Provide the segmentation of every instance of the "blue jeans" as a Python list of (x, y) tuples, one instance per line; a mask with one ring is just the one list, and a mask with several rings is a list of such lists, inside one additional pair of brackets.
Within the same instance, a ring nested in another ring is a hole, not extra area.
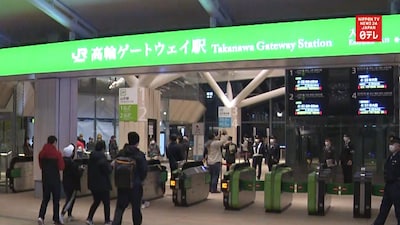
[(221, 169), (221, 162), (217, 162), (217, 163), (210, 165), (208, 165), (211, 177), (210, 192), (215, 192), (217, 191), (217, 187), (219, 178), (219, 176)]

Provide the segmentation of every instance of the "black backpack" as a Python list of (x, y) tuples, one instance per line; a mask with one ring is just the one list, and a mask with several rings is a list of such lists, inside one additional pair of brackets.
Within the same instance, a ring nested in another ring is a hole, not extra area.
[(136, 167), (136, 162), (135, 158), (131, 157), (118, 156), (114, 161), (114, 178), (115, 186), (118, 188), (133, 188), (133, 184), (134, 174)]

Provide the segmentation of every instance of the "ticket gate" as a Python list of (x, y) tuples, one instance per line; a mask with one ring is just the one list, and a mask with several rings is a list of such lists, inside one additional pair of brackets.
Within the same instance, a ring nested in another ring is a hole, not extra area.
[(331, 196), (327, 194), (327, 183), (332, 181), (331, 169), (317, 169), (317, 171), (313, 172), (308, 175), (308, 215), (315, 215), (324, 216), (327, 212), (330, 207), (331, 201)]
[(266, 212), (281, 212), (288, 208), (292, 204), (293, 194), (293, 172), (291, 168), (283, 165), (275, 165), (270, 172), (266, 173), (265, 177), (264, 190), (264, 207)]
[(372, 184), (372, 174), (371, 172), (367, 172), (364, 170), (355, 173), (354, 178), (354, 190), (353, 213), (353, 217), (356, 218), (370, 218), (371, 216), (371, 206)]
[(211, 181), (209, 170), (205, 167), (201, 161), (194, 161), (190, 162), (185, 162), (179, 166), (177, 170), (173, 171), (171, 176), (170, 183), (170, 187), (173, 193), (173, 202), (175, 206), (188, 206), (205, 200), (208, 198), (210, 185), (210, 179)]
[(165, 166), (162, 166), (160, 161), (158, 160), (148, 160), (148, 170), (146, 178), (143, 183), (143, 200), (147, 201), (163, 197), (165, 193), (165, 189), (167, 178), (167, 170)]
[(33, 168), (33, 157), (18, 156), (13, 158), (12, 159), (10, 163), (10, 167), (7, 169), (6, 176), (9, 181), (9, 188), (14, 192), (18, 192), (32, 190), (34, 189)]
[(223, 179), (221, 183), (221, 189), (223, 193), (223, 202), (225, 209), (240, 209), (245, 207), (253, 203), (255, 199), (256, 195), (256, 191), (255, 187), (256, 181), (256, 173), (254, 168), (250, 167), (250, 163), (240, 163), (238, 164), (233, 164), (230, 168), (230, 170), (225, 173)]

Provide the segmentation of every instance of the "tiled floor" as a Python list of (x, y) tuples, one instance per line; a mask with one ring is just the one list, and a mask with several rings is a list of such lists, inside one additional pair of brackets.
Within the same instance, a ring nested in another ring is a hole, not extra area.
[[(223, 208), (222, 201), (222, 194), (210, 194), (207, 201), (188, 207), (175, 207), (172, 202), (170, 189), (168, 190), (164, 198), (152, 201), (150, 207), (142, 210), (144, 217), (143, 225), (190, 225), (219, 224), (240, 225), (244, 224), (255, 225), (281, 225), (285, 224), (308, 225), (322, 224), (327, 225), (339, 224), (342, 225), (363, 225), (372, 223), (374, 219), (356, 219), (352, 218), (352, 196), (332, 196), (332, 206), (326, 216), (307, 216), (307, 194), (295, 194), (292, 206), (282, 213), (264, 213), (263, 192), (257, 192), (257, 197), (255, 203), (239, 211), (228, 211)], [(36, 224), (36, 220), (40, 203), (40, 199), (35, 198), (32, 192), (12, 194), (0, 194), (0, 225), (28, 225)], [(85, 219), (92, 200), (91, 197), (84, 197), (77, 200), (73, 213), (77, 220), (68, 224), (75, 225), (80, 224), (84, 224)], [(104, 224), (103, 213), (103, 207), (100, 205), (94, 219), (96, 225)], [(379, 197), (373, 197), (373, 218), (377, 213), (381, 198)], [(123, 225), (132, 224), (130, 209), (125, 213)], [(51, 202), (48, 207), (46, 224), (51, 224), (52, 209)], [(396, 224), (393, 212), (389, 216), (388, 220), (386, 224)], [(115, 200), (111, 202), (113, 215)]]

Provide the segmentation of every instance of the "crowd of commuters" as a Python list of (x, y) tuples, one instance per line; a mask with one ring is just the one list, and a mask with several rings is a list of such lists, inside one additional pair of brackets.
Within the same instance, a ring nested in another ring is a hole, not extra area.
[[(128, 143), (124, 145), (123, 149), (119, 151), (115, 136), (112, 136), (109, 145), (109, 151), (112, 158), (121, 156), (134, 158), (138, 164), (133, 177), (132, 188), (117, 188), (117, 202), (113, 220), (111, 220), (110, 205), (110, 192), (112, 187), (110, 176), (114, 165), (105, 152), (105, 143), (100, 133), (95, 143), (91, 138), (87, 144), (83, 139), (83, 135), (79, 135), (76, 143), (71, 143), (60, 152), (57, 148), (57, 137), (49, 136), (39, 155), (39, 164), (42, 174), (43, 197), (40, 207), (38, 221), (39, 225), (43, 225), (48, 203), (52, 197), (53, 205), (53, 221), (55, 225), (64, 224), (64, 218), (67, 213), (67, 223), (74, 220), (72, 213), (76, 195), (81, 187), (80, 181), (83, 171), (87, 168), (88, 176), (88, 186), (93, 198), (86, 220), (86, 225), (94, 225), (93, 218), (97, 208), (102, 203), (104, 207), (104, 224), (120, 225), (125, 210), (130, 204), (132, 209), (132, 220), (134, 225), (142, 225), (142, 216), (141, 209), (144, 205), (142, 184), (147, 174), (147, 161), (145, 155), (138, 147), (140, 136), (135, 132), (129, 132), (128, 137)], [(260, 180), (263, 163), (267, 165), (270, 172), (280, 161), (281, 155), (280, 148), (276, 137), (263, 138), (258, 135), (254, 136), (254, 143), (248, 136), (244, 137), (241, 146), (237, 146), (224, 129), (214, 134), (211, 134), (204, 146), (204, 162), (211, 173), (210, 193), (219, 193), (218, 184), (223, 162), (225, 161), (227, 172), (233, 163), (237, 161), (237, 156), (242, 157), (256, 169), (256, 178)], [(398, 152), (400, 151), (400, 138), (392, 136), (389, 145), (390, 154), (384, 166), (385, 190), (379, 213), (373, 225), (384, 224), (391, 206), (394, 205), (397, 218), (400, 211), (399, 193), (397, 189), (400, 178), (400, 161)], [(319, 163), (322, 168), (336, 170), (340, 164), (342, 170), (344, 183), (352, 183), (353, 165), (353, 156), (355, 149), (348, 134), (343, 134), (343, 149), (338, 155), (330, 138), (325, 138), (324, 143), (319, 159)], [(171, 172), (179, 168), (179, 163), (187, 160), (190, 147), (188, 137), (171, 134), (166, 152)], [(160, 159), (160, 149), (155, 140), (151, 138), (147, 151), (148, 159)], [(87, 166), (83, 166), (74, 160), (75, 156), (82, 150), (91, 151)], [(62, 185), (66, 197), (64, 206), (60, 212), (60, 195)], [(26, 139), (24, 145), (26, 155), (31, 156), (32, 148)], [(59, 174), (62, 170), (62, 180)]]
[[(110, 142), (109, 149), (115, 148), (114, 157), (121, 156), (135, 158), (136, 164), (132, 181), (132, 187), (127, 189), (122, 188), (118, 188), (117, 193), (117, 202), (113, 220), (111, 220), (110, 205), (110, 192), (112, 188), (111, 179), (110, 175), (113, 169), (114, 161), (110, 161), (105, 153), (105, 143), (102, 139), (102, 135), (98, 135), (94, 150), (90, 152), (90, 156), (88, 160), (87, 167), (74, 160), (79, 151), (84, 151), (87, 146), (80, 134), (76, 143), (72, 143), (67, 146), (61, 151), (57, 148), (57, 138), (54, 136), (49, 136), (46, 143), (42, 148), (39, 154), (39, 163), (42, 173), (42, 182), (43, 196), (39, 212), (38, 225), (44, 225), (45, 217), (48, 203), (52, 197), (53, 205), (53, 211), (52, 220), (55, 225), (63, 224), (74, 220), (72, 213), (77, 192), (80, 191), (81, 186), (80, 182), (83, 171), (86, 169), (88, 174), (87, 179), (88, 188), (91, 192), (93, 198), (93, 202), (90, 207), (86, 220), (86, 225), (94, 225), (93, 217), (101, 202), (104, 207), (104, 225), (120, 225), (122, 221), (122, 217), (125, 209), (131, 204), (132, 212), (132, 220), (134, 225), (138, 225), (142, 224), (142, 215), (141, 211), (142, 205), (143, 189), (142, 184), (147, 174), (147, 162), (144, 154), (138, 147), (140, 136), (135, 132), (128, 132), (128, 142), (123, 149), (119, 151), (114, 136)], [(61, 186), (63, 187), (65, 195), (65, 204), (60, 212), (60, 204)], [(68, 216), (66, 221), (63, 220), (66, 214)], [(62, 180), (59, 172), (62, 171)]]

